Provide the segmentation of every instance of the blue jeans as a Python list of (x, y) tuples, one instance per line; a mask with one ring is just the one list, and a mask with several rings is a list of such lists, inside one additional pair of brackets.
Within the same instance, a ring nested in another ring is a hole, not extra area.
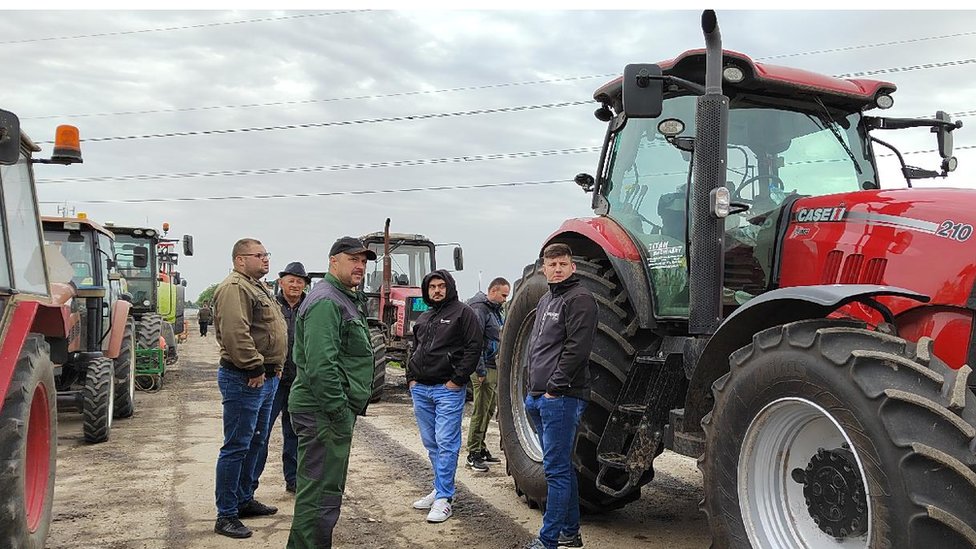
[(573, 448), (580, 418), (587, 404), (584, 400), (567, 396), (548, 398), (542, 395), (535, 397), (528, 395), (525, 400), (526, 411), (536, 425), (543, 451), (543, 464), (547, 485), (547, 501), (539, 538), (547, 549), (556, 549), (559, 534), (574, 535), (578, 533), (580, 516), (577, 474), (572, 463)]
[(455, 491), (455, 476), (461, 444), (461, 424), (466, 395), (463, 387), (455, 390), (449, 389), (444, 385), (427, 385), (416, 383), (410, 390), (413, 401), (415, 415), (420, 433), (434, 472), (434, 487), (437, 493), (436, 498), (453, 498)]
[[(283, 441), (282, 458), (283, 473), (286, 484), (296, 484), (297, 464), (298, 438), (292, 426), (290, 416), (287, 407), (291, 384), (282, 384), (280, 382), (274, 398), (270, 413), (269, 434), (280, 415), (281, 416), (282, 434)], [(262, 447), (255, 469), (252, 493), (256, 491), (262, 474), (265, 467), (268, 454), (268, 444)]]
[(248, 378), (246, 374), (221, 367), (218, 371), (218, 386), (222, 395), (224, 442), (220, 450), (216, 466), (216, 487), (215, 492), (218, 517), (238, 517), (238, 508), (253, 499), (255, 470), (259, 454), (267, 445), (270, 423), (270, 412), (279, 381), (277, 377), (267, 378), (261, 388), (252, 388), (247, 385)]

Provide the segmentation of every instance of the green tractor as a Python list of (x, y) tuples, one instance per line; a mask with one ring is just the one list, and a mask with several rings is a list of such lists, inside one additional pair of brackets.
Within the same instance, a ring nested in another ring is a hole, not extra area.
[[(154, 391), (159, 389), (167, 366), (175, 363), (178, 359), (177, 336), (184, 331), (183, 310), (185, 281), (175, 269), (179, 256), (174, 250), (177, 240), (165, 238), (170, 226), (164, 222), (162, 233), (153, 228), (110, 226), (116, 237), (115, 248), (120, 270), (128, 283), (128, 290), (132, 298), (132, 314), (136, 321), (136, 340), (137, 348), (136, 385), (140, 390)], [(193, 240), (191, 234), (182, 237), (183, 255), (193, 256)], [(137, 267), (141, 256), (148, 256), (148, 263), (142, 267)]]

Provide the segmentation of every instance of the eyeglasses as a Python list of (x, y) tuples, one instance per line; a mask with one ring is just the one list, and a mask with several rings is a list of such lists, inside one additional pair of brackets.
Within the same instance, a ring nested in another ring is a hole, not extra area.
[(263, 253), (256, 253), (240, 254), (237, 255), (241, 256), (249, 256), (254, 257), (260, 259), (270, 258), (271, 257), (271, 253), (267, 252)]

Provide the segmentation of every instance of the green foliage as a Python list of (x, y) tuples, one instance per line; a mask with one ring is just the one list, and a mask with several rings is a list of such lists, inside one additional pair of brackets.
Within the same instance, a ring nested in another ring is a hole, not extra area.
[(196, 305), (200, 306), (204, 303), (212, 302), (214, 293), (218, 285), (216, 282), (204, 290), (199, 296), (196, 301)]

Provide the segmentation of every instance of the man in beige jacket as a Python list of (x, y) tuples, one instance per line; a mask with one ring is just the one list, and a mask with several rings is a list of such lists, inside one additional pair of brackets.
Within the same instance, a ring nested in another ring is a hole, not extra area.
[(217, 517), (214, 529), (216, 533), (234, 538), (246, 538), (252, 535), (251, 530), (240, 522), (241, 518), (276, 514), (277, 508), (265, 505), (253, 499), (254, 477), (257, 459), (268, 442), (270, 414), (287, 350), (287, 325), (280, 308), (260, 279), (269, 272), (270, 255), (258, 239), (244, 238), (235, 243), (232, 253), (234, 270), (218, 286), (214, 294), (214, 327), (221, 354), (217, 383), (222, 396), (224, 439), (216, 464), (216, 495)]

